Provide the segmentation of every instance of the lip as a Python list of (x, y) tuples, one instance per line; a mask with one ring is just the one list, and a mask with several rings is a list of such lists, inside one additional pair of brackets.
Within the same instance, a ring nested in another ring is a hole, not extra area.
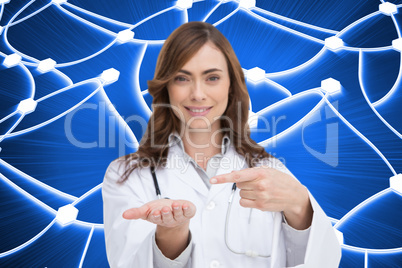
[[(212, 108), (212, 106), (184, 106), (188, 113), (192, 116), (203, 116), (207, 115)], [(204, 110), (201, 112), (196, 112), (191, 110)]]

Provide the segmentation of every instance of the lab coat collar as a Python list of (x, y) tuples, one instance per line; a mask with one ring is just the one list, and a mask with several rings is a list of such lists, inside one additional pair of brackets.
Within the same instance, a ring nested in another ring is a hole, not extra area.
[[(189, 156), (185, 153), (181, 138), (176, 132), (169, 135), (169, 147), (170, 145), (168, 156), (167, 168), (171, 169), (174, 174), (185, 183), (189, 185), (206, 198), (210, 199), (227, 187), (227, 184), (211, 185), (210, 191), (206, 186), (199, 176), (192, 164), (190, 162), (191, 160)], [(229, 173), (233, 170), (239, 170), (244, 168), (244, 158), (237, 154), (228, 136), (224, 136), (222, 144), (222, 151), (223, 157), (221, 158), (220, 165), (217, 171), (216, 175), (219, 175)]]
[[(170, 134), (168, 138), (169, 147), (171, 147), (175, 145), (178, 145), (179, 147), (185, 155), (185, 152), (184, 147), (181, 136), (176, 132), (174, 132)], [(222, 138), (221, 153), (222, 155), (226, 154), (231, 143), (230, 142), (229, 136), (227, 134)]]
[(186, 154), (181, 149), (178, 144), (173, 144), (169, 149), (168, 157), (167, 162), (166, 168), (170, 170), (179, 179), (190, 186), (198, 192), (204, 196), (208, 196), (208, 189), (207, 187), (199, 176), (192, 164), (187, 158), (186, 160)]

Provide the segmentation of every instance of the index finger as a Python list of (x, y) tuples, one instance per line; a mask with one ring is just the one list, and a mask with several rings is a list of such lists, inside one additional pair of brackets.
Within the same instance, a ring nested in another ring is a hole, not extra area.
[(250, 181), (254, 180), (260, 177), (260, 173), (256, 170), (251, 168), (241, 170), (237, 171), (233, 171), (230, 173), (220, 175), (212, 177), (210, 180), (211, 185), (212, 184), (231, 183), (236, 183)]

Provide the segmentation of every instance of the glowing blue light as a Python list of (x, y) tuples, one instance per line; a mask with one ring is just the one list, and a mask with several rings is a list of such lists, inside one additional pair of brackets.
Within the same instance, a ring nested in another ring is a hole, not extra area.
[(389, 2), (386, 2), (379, 5), (379, 11), (386, 15), (391, 15), (397, 13), (397, 7), (396, 5)]
[(69, 224), (76, 220), (77, 218), (78, 212), (79, 212), (77, 208), (70, 204), (64, 206), (59, 208), (56, 215), (56, 219), (60, 224), (65, 225)]
[(328, 92), (330, 94), (334, 94), (340, 92), (341, 92), (341, 83), (338, 81), (332, 78), (329, 78), (322, 81), (321, 82), (321, 88), (324, 92)]
[(176, 7), (183, 10), (186, 9), (192, 8), (193, 2), (192, 0), (178, 0), (176, 3)]
[(49, 58), (44, 60), (43, 60), (39, 63), (38, 68), (39, 71), (43, 73), (53, 70), (57, 62)]
[(37, 104), (37, 102), (30, 98), (28, 99), (26, 99), (20, 102), (17, 108), (17, 111), (23, 114), (28, 114), (34, 112), (36, 108)]
[(396, 175), (391, 177), (390, 180), (390, 188), (391, 188), (397, 191), (402, 195), (402, 174), (398, 174)]
[(125, 42), (126, 42), (133, 39), (134, 35), (134, 32), (133, 32), (129, 29), (121, 31), (120, 31), (117, 36), (117, 40), (124, 43)]
[(258, 67), (256, 67), (246, 71), (247, 80), (253, 83), (257, 83), (261, 82), (265, 80), (265, 71), (262, 69)]
[(392, 47), (397, 51), (401, 52), (402, 50), (402, 38), (399, 38), (392, 41)]
[(331, 49), (332, 50), (338, 50), (340, 48), (344, 46), (343, 40), (338, 37), (334, 36), (330, 37), (325, 39), (325, 46)]
[(99, 77), (106, 83), (104, 84), (109, 84), (113, 83), (118, 80), (120, 73), (120, 72), (113, 68), (111, 68), (102, 72), (101, 76)]
[(239, 5), (240, 8), (249, 9), (254, 8), (256, 5), (256, 0), (240, 0)]
[(19, 55), (15, 53), (10, 55), (7, 55), (2, 64), (8, 68), (14, 67), (14, 66), (18, 65), (21, 61), (22, 57)]

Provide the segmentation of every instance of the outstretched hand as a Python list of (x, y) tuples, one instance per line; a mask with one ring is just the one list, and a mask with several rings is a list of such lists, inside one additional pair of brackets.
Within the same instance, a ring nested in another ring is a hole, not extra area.
[(141, 219), (146, 220), (157, 225), (170, 228), (177, 227), (188, 222), (195, 215), (196, 209), (195, 205), (192, 202), (185, 200), (158, 199), (147, 203), (142, 206), (137, 208), (133, 208), (126, 210), (123, 214), (123, 218), (133, 220), (137, 219)]

